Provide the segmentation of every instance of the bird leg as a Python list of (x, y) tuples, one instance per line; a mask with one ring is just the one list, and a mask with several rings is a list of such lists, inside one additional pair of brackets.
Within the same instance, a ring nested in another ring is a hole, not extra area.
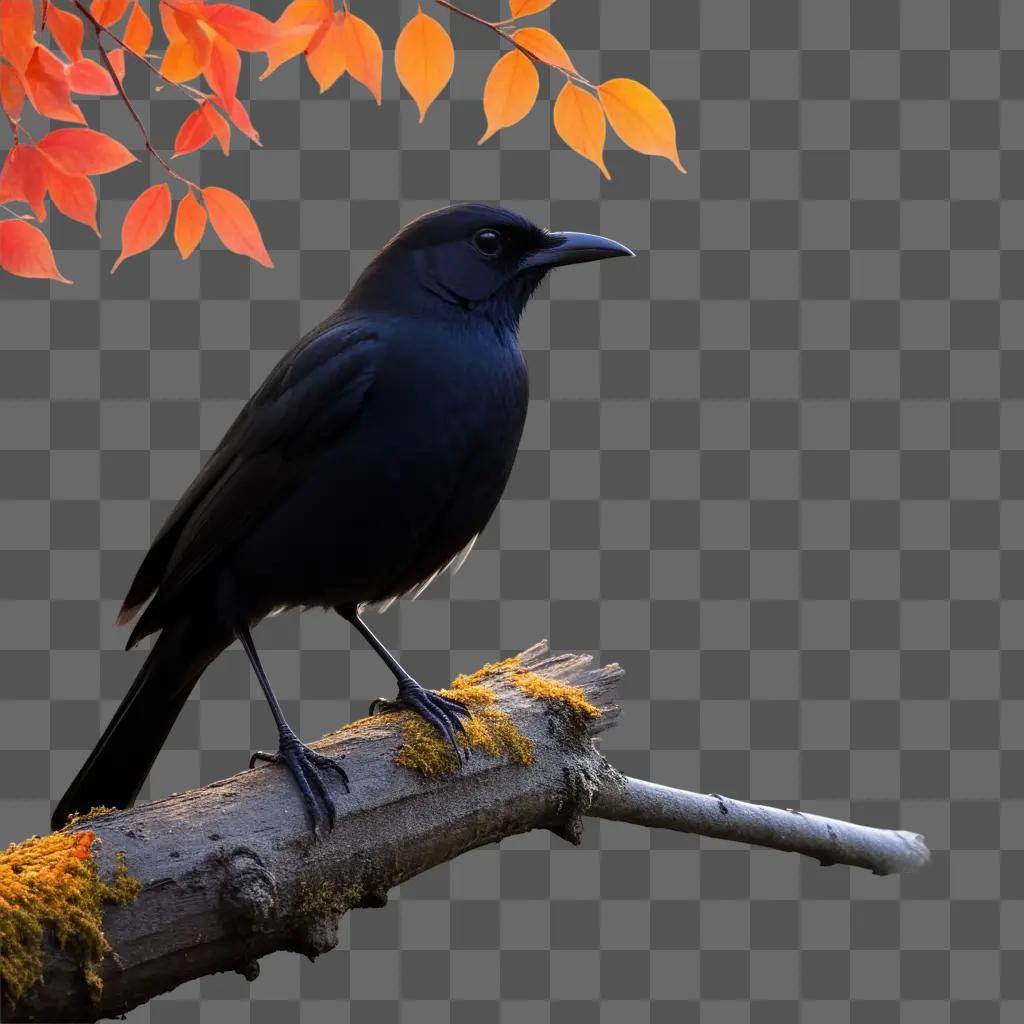
[(248, 626), (243, 624), (236, 627), (235, 631), (257, 676), (278, 728), (279, 736), (279, 750), (275, 753), (257, 751), (250, 758), (249, 766), (251, 771), (257, 760), (283, 764), (287, 766), (299, 788), (315, 834), (319, 831), (320, 817), (326, 819), (328, 831), (333, 829), (336, 817), (336, 806), (318, 771), (332, 771), (339, 775), (347, 792), (349, 788), (347, 774), (336, 761), (317, 752), (301, 742), (286, 720), (279, 702), (272, 690), (253, 642)]
[[(471, 712), (463, 702), (451, 699), (426, 688), (413, 679), (369, 628), (353, 608), (337, 608), (338, 612), (358, 630), (395, 676), (398, 686), (398, 697), (393, 700), (379, 698), (370, 703), (370, 714), (405, 709), (413, 711), (437, 729), (451, 745), (461, 763), (464, 753), (456, 738), (456, 732), (464, 734), (465, 728), (459, 715), (471, 716)], [(468, 745), (465, 750), (465, 759), (469, 757)]]

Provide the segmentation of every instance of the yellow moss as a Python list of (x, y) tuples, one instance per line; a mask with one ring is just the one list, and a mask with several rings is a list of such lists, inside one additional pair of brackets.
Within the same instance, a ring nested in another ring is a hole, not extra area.
[(582, 688), (544, 678), (531, 671), (513, 671), (506, 677), (507, 681), (528, 695), (538, 699), (558, 701), (587, 718), (601, 717), (601, 710), (588, 701)]
[(105, 805), (96, 805), (85, 812), (72, 812), (68, 817), (63, 828), (65, 829), (70, 828), (109, 814), (117, 812), (118, 808)]
[(72, 940), (80, 947), (83, 969), (89, 985), (97, 994), (102, 984), (96, 968), (110, 947), (102, 931), (103, 905), (129, 902), (138, 893), (142, 883), (129, 876), (122, 852), (118, 852), (114, 879), (108, 883), (101, 879), (90, 848), (97, 837), (89, 830), (72, 833), (61, 832), (43, 837), (33, 837), (0, 853), (0, 976), (15, 998), (42, 978), (42, 942), (45, 926), (51, 925), (61, 946)]

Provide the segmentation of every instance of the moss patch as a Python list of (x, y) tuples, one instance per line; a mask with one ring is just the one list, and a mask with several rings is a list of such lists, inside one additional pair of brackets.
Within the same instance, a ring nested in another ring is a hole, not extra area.
[(12, 844), (0, 854), (0, 976), (16, 998), (42, 978), (42, 942), (45, 925), (51, 924), (62, 947), (72, 939), (81, 949), (83, 969), (90, 988), (98, 994), (102, 984), (96, 968), (110, 948), (102, 929), (103, 905), (130, 902), (140, 890), (141, 882), (129, 876), (122, 852), (118, 852), (114, 879), (108, 883), (101, 880), (91, 849), (96, 834), (87, 830), (74, 833), (59, 832), (45, 837), (33, 837), (20, 844)]
[(508, 681), (526, 694), (537, 699), (556, 701), (586, 718), (600, 717), (601, 710), (588, 701), (582, 688), (544, 678), (532, 672), (517, 670), (512, 672), (506, 677)]
[(63, 828), (65, 830), (106, 815), (118, 812), (118, 808), (105, 805), (97, 805), (84, 812), (72, 812), (68, 817)]

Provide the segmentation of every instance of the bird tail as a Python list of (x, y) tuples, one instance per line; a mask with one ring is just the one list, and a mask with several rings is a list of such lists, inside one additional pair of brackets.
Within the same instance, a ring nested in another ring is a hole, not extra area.
[(218, 625), (213, 617), (194, 613), (165, 627), (158, 637), (131, 687), (95, 747), (59, 802), (51, 818), (54, 830), (61, 828), (73, 812), (84, 813), (97, 806), (124, 808), (132, 806), (188, 697), (203, 671), (231, 641), (231, 635)]

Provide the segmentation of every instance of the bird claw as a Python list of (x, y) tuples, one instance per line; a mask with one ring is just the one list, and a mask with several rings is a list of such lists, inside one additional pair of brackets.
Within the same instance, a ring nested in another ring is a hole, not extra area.
[(472, 713), (466, 704), (461, 701), (446, 697), (410, 679), (399, 683), (399, 695), (393, 700), (378, 698), (371, 703), (369, 713), (373, 715), (389, 711), (411, 710), (436, 728), (452, 747), (460, 763), (471, 756), (468, 744), (463, 751), (457, 740), (455, 733), (467, 734), (459, 715), (470, 717)]
[(335, 760), (316, 751), (302, 743), (294, 734), (281, 736), (279, 750), (275, 754), (257, 750), (251, 755), (249, 764), (250, 770), (254, 768), (256, 761), (285, 764), (299, 789), (315, 835), (319, 835), (321, 820), (325, 818), (328, 832), (333, 830), (336, 820), (336, 805), (318, 772), (329, 771), (339, 775), (347, 793), (349, 789), (347, 773)]

